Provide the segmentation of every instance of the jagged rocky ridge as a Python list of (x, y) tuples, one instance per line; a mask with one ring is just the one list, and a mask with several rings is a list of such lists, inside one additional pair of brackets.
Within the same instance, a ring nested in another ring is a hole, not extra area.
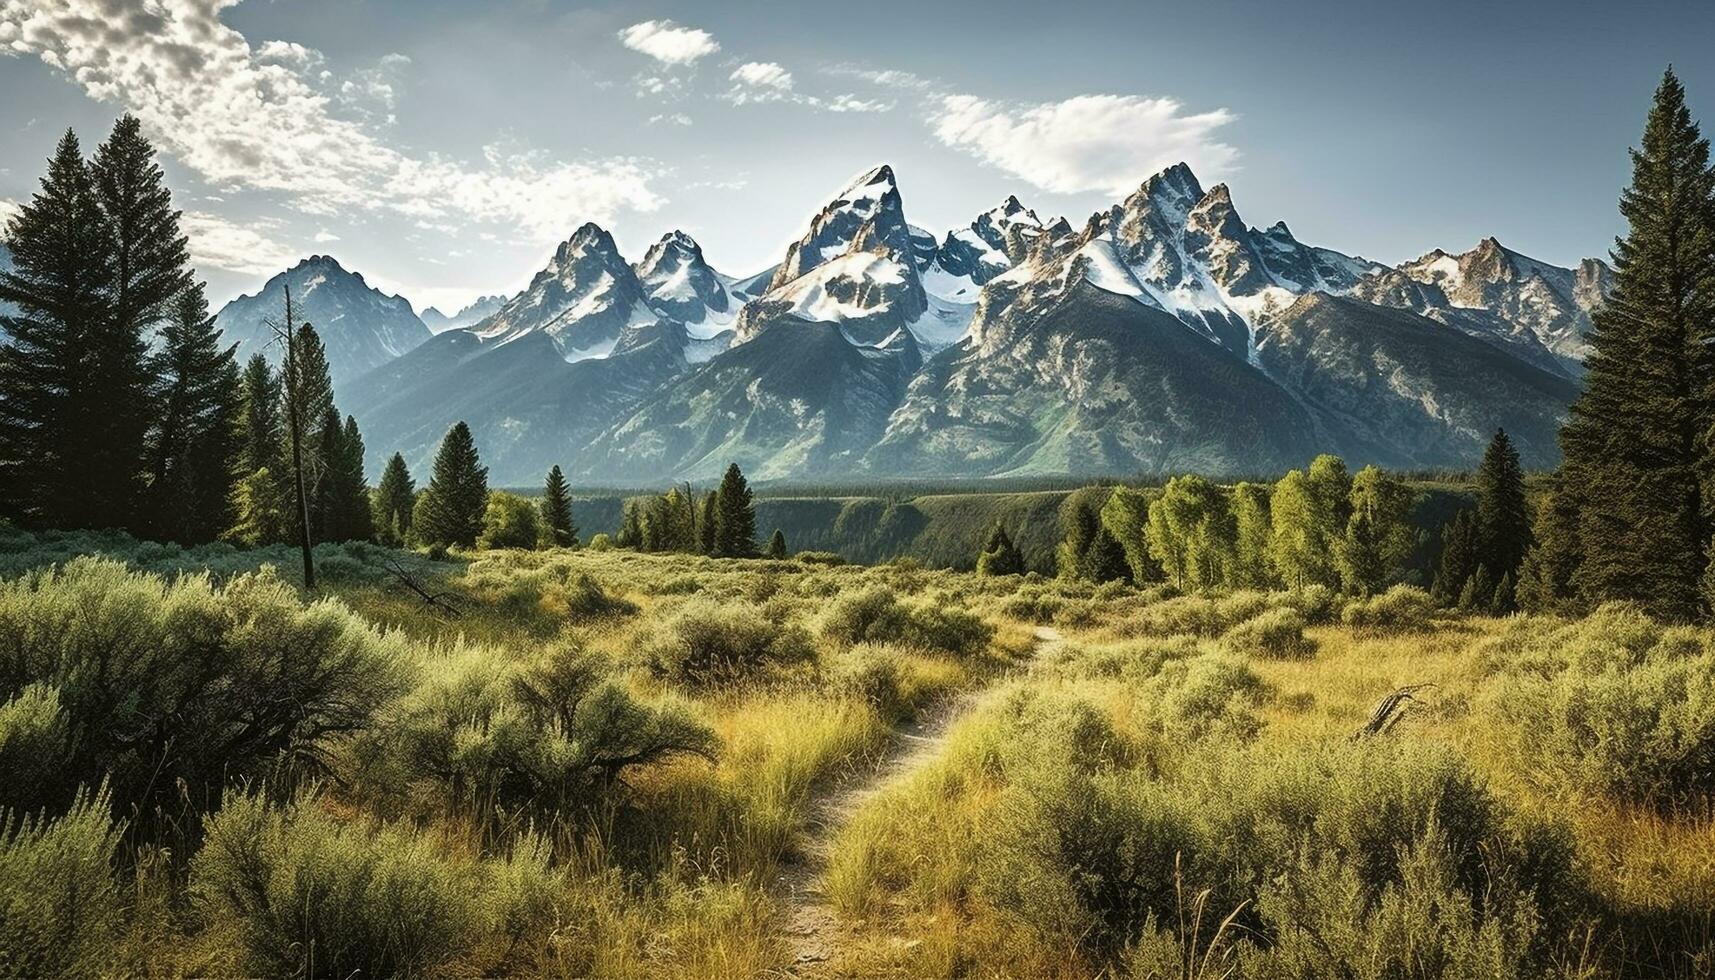
[(471, 424), (498, 483), (532, 483), (554, 462), (583, 482), (621, 484), (715, 477), (732, 460), (761, 478), (1269, 471), (1300, 464), (1320, 450), (1398, 466), (1470, 465), (1497, 425), (1509, 429), (1529, 465), (1556, 459), (1555, 432), (1576, 392), (1585, 335), (1611, 275), (1598, 259), (1564, 270), (1485, 241), (1461, 256), (1437, 251), (1395, 268), (1299, 241), (1282, 221), (1264, 229), (1244, 224), (1225, 184), (1205, 189), (1184, 164), (1148, 178), (1131, 196), (1082, 223), (1042, 218), (1013, 196), (940, 239), (910, 224), (895, 173), (885, 165), (862, 174), (820, 209), (777, 267), (740, 280), (716, 273), (689, 235), (669, 232), (632, 265), (599, 226), (580, 227), (525, 290), (476, 324), (446, 331), (364, 376), (351, 401), (376, 457), (399, 448), (414, 466), (425, 466), (445, 428), (461, 417)]

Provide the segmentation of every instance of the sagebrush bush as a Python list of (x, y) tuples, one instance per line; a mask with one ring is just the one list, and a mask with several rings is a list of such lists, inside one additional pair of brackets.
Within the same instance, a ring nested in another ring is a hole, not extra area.
[(276, 808), (257, 796), (234, 795), (210, 823), (204, 847), (192, 863), (191, 888), (205, 916), (233, 927), (242, 942), (241, 968), (263, 975), (362, 976), (410, 976), (423, 974), (473, 952), (498, 951), (504, 964), (506, 950), (547, 944), (565, 878), (548, 867), (543, 846), (527, 837), (507, 859), (472, 860), (446, 848), (434, 837), (400, 826), (336, 819), (313, 800)]
[(94, 976), (110, 968), (112, 944), (123, 927), (121, 895), (110, 866), (122, 831), (110, 818), (111, 801), (105, 792), (79, 794), (66, 814), (56, 819), (0, 808), (0, 977)]
[(1662, 626), (1631, 605), (1605, 605), (1583, 621), (1531, 619), (1518, 623), (1480, 651), (1486, 661), (1501, 674), (1490, 695), (1494, 708), (1515, 724), (1526, 749), (1541, 772), (1581, 791), (1665, 808), (1715, 794), (1715, 645), (1708, 630)]
[(631, 615), (637, 611), (637, 605), (622, 597), (609, 594), (589, 573), (579, 573), (566, 590), (566, 604), (568, 617), (575, 623), (611, 616)]
[(897, 652), (887, 647), (863, 643), (844, 652), (834, 661), (829, 671), (829, 683), (836, 690), (856, 698), (870, 705), (886, 720), (894, 720), (908, 713), (910, 707), (905, 688), (905, 672)]
[(1221, 643), (1235, 652), (1273, 659), (1303, 658), (1312, 655), (1315, 646), (1303, 635), (1306, 623), (1303, 615), (1293, 608), (1279, 607), (1262, 612), (1232, 627), (1222, 635)]
[(984, 650), (993, 635), (994, 627), (981, 617), (964, 609), (941, 604), (914, 605), (903, 602), (890, 587), (878, 585), (841, 597), (832, 604), (823, 619), (822, 633), (832, 641), (843, 644), (876, 643), (912, 646), (959, 655), (971, 655)]
[(1270, 597), (1264, 593), (1242, 591), (1223, 595), (1197, 594), (1174, 597), (1144, 606), (1121, 624), (1122, 631), (1133, 636), (1169, 636), (1183, 634), (1215, 638), (1239, 623), (1258, 615), (1270, 607)]
[(1343, 624), (1361, 630), (1382, 633), (1398, 633), (1422, 631), (1432, 624), (1437, 609), (1432, 596), (1423, 589), (1408, 585), (1396, 585), (1373, 597), (1350, 600), (1342, 609), (1341, 620)]
[(812, 661), (815, 651), (809, 635), (796, 626), (776, 623), (752, 606), (693, 600), (688, 602), (661, 627), (646, 653), (648, 666), (658, 675), (687, 685), (720, 684), (761, 676), (772, 670)]
[[(480, 817), (527, 809), (549, 820), (562, 813), (569, 817), (598, 808), (626, 770), (679, 754), (711, 755), (717, 746), (713, 735), (681, 700), (670, 697), (655, 705), (637, 700), (609, 670), (604, 658), (562, 640), (528, 658), (515, 659), (485, 648), (463, 648), (428, 665), (419, 686), (399, 701), (356, 746), (366, 783), (392, 800), (389, 809), (414, 804), (459, 805)], [(432, 799), (421, 800), (424, 787), (432, 788)]]
[[(24, 773), (0, 772), (0, 806), (52, 798), (63, 806), (77, 786), (109, 780), (115, 804), (123, 810), (180, 798), (203, 810), (216, 806), (228, 781), (270, 778), (276, 785), (298, 774), (325, 770), (336, 747), (404, 689), (409, 648), (401, 635), (379, 632), (332, 599), (303, 605), (294, 589), (269, 572), (241, 575), (217, 587), (206, 574), (173, 580), (129, 571), (117, 561), (80, 557), (61, 569), (34, 572), (0, 585), (0, 697), (6, 698), (6, 736), (64, 745), (63, 763), (51, 777), (30, 783), (29, 759)], [(57, 699), (62, 721), (50, 721), (49, 698)], [(15, 755), (0, 749), (0, 761)]]

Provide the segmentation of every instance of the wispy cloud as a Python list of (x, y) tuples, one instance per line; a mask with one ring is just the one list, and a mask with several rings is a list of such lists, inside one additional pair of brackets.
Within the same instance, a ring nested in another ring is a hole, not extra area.
[[(241, 225), (209, 212), (185, 211), (181, 218), (181, 226), (188, 239), (192, 262), (200, 269), (215, 269), (254, 275), (270, 275), (288, 266), (299, 257), (296, 250), (273, 238), (270, 233), (279, 231), (279, 223), (271, 220), (250, 221)], [(317, 243), (324, 240), (317, 235)]]
[(949, 95), (933, 100), (929, 123), (940, 141), (1049, 192), (1066, 193), (1097, 191), (1112, 195), (1125, 194), (1146, 176), (1180, 161), (1189, 162), (1198, 173), (1216, 176), (1231, 172), (1237, 162), (1238, 150), (1216, 138), (1216, 132), (1236, 118), (1226, 109), (1187, 115), (1176, 99), (1113, 95), (1083, 95), (1057, 102), (1028, 105), (995, 102), (968, 95)]
[(882, 112), (892, 110), (894, 102), (860, 98), (851, 94), (841, 94), (829, 97), (797, 92), (795, 76), (780, 64), (772, 62), (748, 62), (738, 66), (728, 77), (733, 86), (721, 97), (735, 105), (787, 102), (829, 112)]
[(241, 34), (222, 23), (219, 14), (236, 0), (175, 0), (169, 3), (119, 3), (112, 0), (0, 0), (0, 54), (35, 56), (76, 82), (90, 97), (123, 106), (137, 115), (155, 140), (180, 162), (219, 188), (242, 188), (283, 193), (303, 212), (327, 215), (358, 209), (383, 209), (422, 218), (509, 222), (538, 237), (556, 237), (578, 219), (609, 220), (622, 210), (651, 211), (664, 202), (652, 185), (660, 168), (631, 158), (549, 163), (534, 152), (489, 150), (478, 166), (436, 155), (416, 155), (390, 146), (362, 119), (339, 114), (320, 55), (304, 46), (274, 40), (253, 48)]
[(705, 30), (680, 26), (669, 20), (650, 20), (631, 25), (618, 33), (625, 47), (646, 55), (666, 65), (687, 65), (720, 50), (720, 44)]

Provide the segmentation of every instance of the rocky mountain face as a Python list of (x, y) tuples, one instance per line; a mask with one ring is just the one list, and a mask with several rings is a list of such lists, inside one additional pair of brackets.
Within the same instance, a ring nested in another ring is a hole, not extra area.
[(290, 288), (297, 320), (313, 324), (327, 349), (331, 375), (339, 391), (362, 374), (398, 359), (431, 338), (431, 332), (404, 297), (386, 295), (368, 285), (360, 274), (346, 270), (332, 256), (316, 255), (271, 278), (257, 295), (237, 297), (220, 310), (217, 321), (227, 342), (237, 342), (240, 364), (259, 351), (277, 364), (282, 356), (267, 322), (283, 316), (286, 289)]
[(1065, 218), (1044, 219), (1013, 196), (939, 239), (910, 224), (895, 173), (884, 165), (860, 175), (819, 209), (776, 267), (740, 280), (715, 272), (691, 237), (672, 231), (629, 264), (603, 229), (587, 224), (562, 245), (528, 289), (477, 323), (449, 330), (366, 375), (355, 410), (376, 456), (402, 449), (413, 466), (426, 465), (443, 431), (459, 418), (470, 423), (496, 483), (535, 483), (554, 462), (585, 483), (632, 484), (715, 477), (733, 460), (757, 478), (948, 476), (1276, 471), (1330, 450), (1360, 465), (1471, 465), (1497, 425), (1509, 429), (1529, 466), (1556, 459), (1555, 432), (1573, 398), (1590, 315), (1610, 289), (1611, 272), (1597, 259), (1563, 270), (1486, 241), (1462, 256), (1437, 251), (1395, 268), (1298, 240), (1283, 221), (1263, 228), (1244, 223), (1225, 184), (1205, 189), (1184, 164), (1148, 178), (1133, 194), (1076, 226)]
[(481, 297), (449, 317), (433, 306), (426, 309), (419, 316), (432, 333), (438, 333), (470, 326), (494, 314), (507, 302), (507, 297), (499, 295)]

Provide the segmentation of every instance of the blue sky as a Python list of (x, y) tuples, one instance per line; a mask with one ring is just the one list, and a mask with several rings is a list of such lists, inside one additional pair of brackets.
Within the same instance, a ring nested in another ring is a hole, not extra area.
[(1653, 86), (1671, 61), (1701, 114), (1715, 106), (1715, 5), (1707, 2), (1578, 3), (1204, 2), (1021, 2), (577, 3), (554, 0), (0, 0), (0, 89), (0, 209), (29, 195), (58, 133), (71, 125), (93, 146), (122, 109), (137, 112), (162, 149), (202, 273), (224, 299), (305, 254), (331, 253), (382, 287), (447, 309), (479, 294), (518, 289), (582, 220), (603, 222), (633, 259), (669, 228), (689, 230), (720, 270), (746, 274), (772, 263), (817, 207), (849, 177), (881, 161), (895, 165), (911, 221), (940, 234), (1013, 192), (1041, 213), (1082, 220), (1164, 165), (1185, 158), (1208, 184), (1226, 180), (1242, 216), (1257, 226), (1285, 219), (1301, 239), (1392, 263), (1493, 235), (1509, 246), (1559, 264), (1604, 251), (1621, 228), (1614, 206)]

